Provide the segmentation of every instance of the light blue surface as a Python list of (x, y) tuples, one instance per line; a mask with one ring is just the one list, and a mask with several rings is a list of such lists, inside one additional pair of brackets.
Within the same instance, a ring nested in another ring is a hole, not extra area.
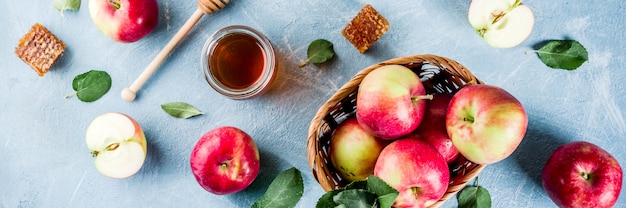
[[(137, 100), (131, 103), (123, 102), (118, 93), (133, 81), (196, 8), (196, 1), (159, 0), (160, 18), (156, 29), (144, 39), (131, 44), (116, 43), (103, 35), (94, 27), (88, 11), (88, 1), (83, 1), (79, 11), (61, 14), (52, 7), (52, 1), (4, 1), (0, 19), (0, 155), (0, 207), (248, 207), (264, 193), (271, 180), (281, 171), (293, 166), (302, 171), (305, 184), (304, 196), (297, 207), (313, 207), (323, 191), (310, 174), (306, 153), (307, 127), (318, 108), (358, 71), (370, 65), (395, 57), (428, 53), (453, 58), (468, 68), (482, 81), (505, 88), (522, 102), (530, 116), (527, 135), (515, 153), (504, 161), (488, 166), (480, 175), (480, 183), (491, 192), (494, 207), (550, 207), (554, 206), (541, 187), (540, 172), (549, 154), (560, 144), (583, 139), (601, 146), (626, 166), (626, 74), (623, 69), (626, 64), (626, 3), (617, 0), (597, 1), (572, 0), (524, 1), (534, 11), (536, 22), (531, 36), (519, 46), (508, 49), (492, 49), (473, 30), (466, 19), (469, 0), (324, 1), (320, 0), (301, 1), (233, 0), (222, 12), (204, 16), (138, 94)], [(205, 41), (216, 29), (235, 24), (248, 25), (264, 33), (272, 42), (278, 55), (279, 73), (269, 92), (253, 100), (230, 100), (213, 91), (204, 80), (200, 68), (200, 52)], [(262, 169), (257, 179), (248, 189), (233, 195), (217, 196), (204, 191), (196, 182), (189, 169), (189, 155), (198, 138), (209, 130), (222, 125), (236, 126), (249, 133), (256, 141), (261, 153)], [(142, 125), (148, 140), (148, 155), (144, 167), (132, 178), (117, 180), (104, 177), (96, 171), (84, 140), (86, 126), (96, 116), (110, 111), (123, 112), (133, 117)], [(66, 53), (49, 73), (41, 78), (13, 53), (19, 39), (36, 22), (40, 22), (67, 44)], [(366, 54), (360, 54), (339, 32), (366, 3), (370, 3), (390, 21), (391, 28)], [(545, 40), (565, 38), (579, 40), (589, 50), (589, 61), (574, 71), (554, 70), (547, 67), (533, 54), (524, 55), (534, 45)], [(105, 70), (112, 76), (113, 84), (109, 93), (92, 104), (64, 96), (72, 91), (71, 82), (74, 77), (91, 69)], [(327, 64), (296, 67), (305, 57), (308, 44), (319, 37), (334, 42), (336, 57)], [(186, 120), (173, 118), (162, 111), (159, 105), (174, 101), (188, 102), (203, 111), (204, 115)], [(626, 207), (626, 200), (623, 193), (615, 207)], [(442, 207), (457, 207), (454, 197)]]

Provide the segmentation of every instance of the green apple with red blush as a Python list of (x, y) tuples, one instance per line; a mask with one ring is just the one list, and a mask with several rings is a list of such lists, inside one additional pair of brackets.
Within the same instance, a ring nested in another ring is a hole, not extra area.
[(114, 112), (102, 114), (93, 119), (87, 128), (86, 133), (86, 144), (92, 156), (95, 160), (95, 168), (103, 175), (113, 178), (127, 178), (132, 176), (138, 172), (143, 165), (146, 158), (147, 150), (147, 142), (143, 131), (140, 125), (131, 117), (125, 114)]
[(366, 178), (374, 173), (374, 167), (379, 154), (389, 142), (375, 137), (361, 126), (354, 116), (342, 122), (335, 130), (331, 136), (329, 147), (329, 155), (331, 162), (343, 180), (350, 182), (362, 180), (366, 180)]
[(514, 152), (521, 142), (525, 135), (528, 123), (528, 118), (525, 110), (521, 103), (512, 95), (504, 89), (492, 85), (479, 84), (465, 86), (455, 93), (449, 104), (446, 117), (446, 126), (448, 134), (454, 145), (457, 149), (464, 157), (473, 162), (479, 164), (490, 164), (498, 162), (506, 158)]
[(432, 99), (432, 95), (427, 95), (424, 87), (419, 78), (413, 71), (406, 67), (399, 65), (384, 65), (370, 72), (364, 77), (359, 86), (357, 98), (356, 115), (358, 122), (366, 129), (377, 137), (384, 139), (391, 140), (407, 135), (417, 128), (423, 118), (427, 99)]
[(374, 171), (374, 175), (378, 177), (397, 190), (399, 193), (392, 206), (398, 208), (411, 207), (427, 207), (437, 202), (446, 192), (450, 178), (450, 173), (446, 161), (440, 153), (430, 144), (422, 140), (410, 136), (398, 139), (386, 146), (380, 154), (376, 163)]
[(468, 10), (468, 19), (470, 24), (483, 39), (491, 46), (495, 48), (510, 48), (518, 45), (528, 38), (532, 31), (534, 24), (534, 15), (531, 9), (527, 6), (522, 4), (522, 0), (472, 0)]
[(190, 166), (193, 174), (200, 186), (209, 192), (218, 195), (232, 194), (241, 191), (249, 186), (258, 175), (260, 168), (260, 157), (258, 149), (253, 139), (244, 131), (235, 127), (229, 126), (222, 126), (209, 131), (202, 136), (197, 142), (192, 151), (190, 159)]

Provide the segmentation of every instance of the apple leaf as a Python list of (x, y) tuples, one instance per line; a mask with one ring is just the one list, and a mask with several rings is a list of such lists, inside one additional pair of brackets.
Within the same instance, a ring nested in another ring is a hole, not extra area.
[(294, 207), (298, 202), (302, 196), (304, 189), (303, 180), (300, 171), (294, 167), (286, 170), (279, 174), (272, 182), (269, 186), (265, 194), (258, 199), (252, 206), (252, 208), (259, 208), (282, 207)]
[(346, 207), (357, 208), (377, 208), (376, 200), (377, 198), (375, 194), (366, 190), (360, 189), (351, 189), (349, 190), (345, 190), (338, 193), (333, 197), (333, 201), (340, 206), (343, 205)]
[(575, 70), (585, 62), (588, 60), (588, 53), (584, 46), (577, 41), (573, 40), (553, 40), (548, 42), (537, 50), (529, 51), (537, 53), (541, 61), (549, 67), (556, 69)]
[(73, 79), (72, 86), (75, 92), (74, 92), (64, 97), (68, 98), (74, 95), (78, 96), (78, 99), (84, 102), (92, 102), (100, 98), (110, 90), (111, 84), (111, 78), (109, 74), (104, 71), (95, 70), (91, 70), (87, 72), (77, 76)]
[(316, 208), (339, 207), (371, 207), (390, 208), (397, 197), (399, 193), (385, 182), (379, 178), (373, 175), (370, 175), (367, 180), (352, 182), (344, 187), (339, 189), (330, 191), (321, 196), (316, 205)]
[(338, 205), (333, 201), (333, 197), (343, 190), (331, 190), (322, 195), (318, 200), (316, 204), (316, 208), (322, 208), (333, 207), (337, 207)]
[(174, 117), (178, 118), (182, 118), (184, 119), (203, 114), (203, 112), (202, 112), (193, 106), (187, 103), (181, 102), (172, 102), (161, 105), (161, 107), (165, 112)]
[(61, 12), (62, 16), (65, 10), (69, 10), (76, 11), (80, 8), (81, 2), (81, 0), (54, 0), (53, 3), (54, 8)]
[(399, 194), (399, 192), (390, 186), (385, 182), (381, 179), (375, 176), (370, 176), (367, 180), (367, 189), (372, 192), (378, 196), (378, 200), (381, 208), (387, 208), (392, 206), (395, 200)]
[(491, 198), (489, 192), (485, 188), (477, 185), (477, 179), (474, 186), (467, 186), (460, 191), (457, 195), (458, 207), (461, 208), (491, 208)]
[(308, 47), (307, 54), (308, 59), (305, 61), (299, 64), (298, 67), (302, 67), (306, 65), (310, 62), (310, 63), (319, 64), (323, 63), (329, 60), (334, 57), (334, 53), (333, 44), (330, 42), (326, 40), (322, 39), (317, 39), (310, 43)]

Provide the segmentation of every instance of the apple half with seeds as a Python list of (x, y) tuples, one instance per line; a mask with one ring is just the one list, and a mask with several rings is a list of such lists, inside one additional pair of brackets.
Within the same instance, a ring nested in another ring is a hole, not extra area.
[(113, 178), (126, 178), (131, 176), (138, 172), (142, 166), (146, 158), (147, 148), (147, 142), (143, 131), (140, 126), (134, 119), (127, 115), (119, 113), (112, 112), (103, 114), (95, 118), (88, 127), (86, 133), (86, 142), (87, 146), (95, 160), (95, 167), (103, 175)]
[(521, 5), (521, 0), (472, 0), (469, 7), (468, 14), (468, 20), (472, 26), (483, 39), (491, 46), (495, 48), (510, 48), (518, 45), (524, 41), (530, 34), (534, 25), (534, 16), (532, 10), (525, 5)]

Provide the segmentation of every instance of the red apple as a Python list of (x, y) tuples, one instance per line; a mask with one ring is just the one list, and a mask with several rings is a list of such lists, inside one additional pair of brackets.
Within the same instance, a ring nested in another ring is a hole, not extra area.
[(342, 179), (344, 179), (348, 182), (363, 180), (374, 173), (374, 167), (379, 154), (386, 145), (388, 141), (376, 138), (362, 127), (357, 121), (355, 117), (351, 117), (340, 124), (334, 131), (330, 140), (329, 151), (329, 156), (333, 165)]
[(414, 133), (417, 134), (420, 139), (422, 139), (435, 147), (448, 163), (452, 162), (459, 154), (448, 135), (446, 127), (446, 118), (448, 106), (452, 98), (452, 94), (434, 94), (432, 100), (428, 102), (423, 120), (417, 128)]
[(374, 175), (380, 178), (394, 188), (400, 192), (394, 203), (394, 207), (398, 208), (407, 207), (426, 207), (431, 205), (438, 201), (445, 193), (448, 186), (450, 174), (446, 161), (433, 146), (417, 138), (405, 137), (397, 140), (385, 147), (379, 156), (375, 166)]
[(358, 91), (356, 112), (358, 121), (366, 129), (378, 137), (384, 139), (392, 140), (408, 134), (415, 130), (421, 121), (425, 110), (426, 101), (424, 100), (426, 92), (418, 76), (412, 71), (404, 66), (396, 65), (387, 65), (374, 70), (367, 74), (361, 82)]
[(96, 26), (102, 33), (116, 41), (128, 43), (137, 41), (139, 40), (148, 34), (156, 27), (158, 20), (158, 5), (157, 0), (89, 0), (89, 9), (92, 19)]
[(260, 156), (256, 144), (248, 134), (235, 127), (226, 126), (213, 129), (202, 136), (195, 145), (190, 158), (191, 169), (198, 183), (206, 190), (212, 193), (220, 195), (236, 193), (248, 187), (254, 180), (259, 173), (260, 165)]
[(461, 89), (455, 94), (450, 102), (446, 118), (446, 125), (448, 133), (459, 153), (472, 162), (479, 164), (491, 164), (502, 160), (509, 156), (518, 146), (525, 135), (527, 127), (528, 121), (527, 115), (521, 103), (512, 95), (503, 89), (495, 86), (479, 84), (466, 86)]
[(542, 183), (544, 188), (548, 195), (557, 206), (562, 207), (583, 207), (606, 208), (612, 207), (615, 203), (620, 193), (622, 185), (622, 169), (617, 160), (606, 151), (599, 147), (588, 142), (580, 141), (565, 144), (557, 148), (548, 159), (544, 167), (542, 174)]

